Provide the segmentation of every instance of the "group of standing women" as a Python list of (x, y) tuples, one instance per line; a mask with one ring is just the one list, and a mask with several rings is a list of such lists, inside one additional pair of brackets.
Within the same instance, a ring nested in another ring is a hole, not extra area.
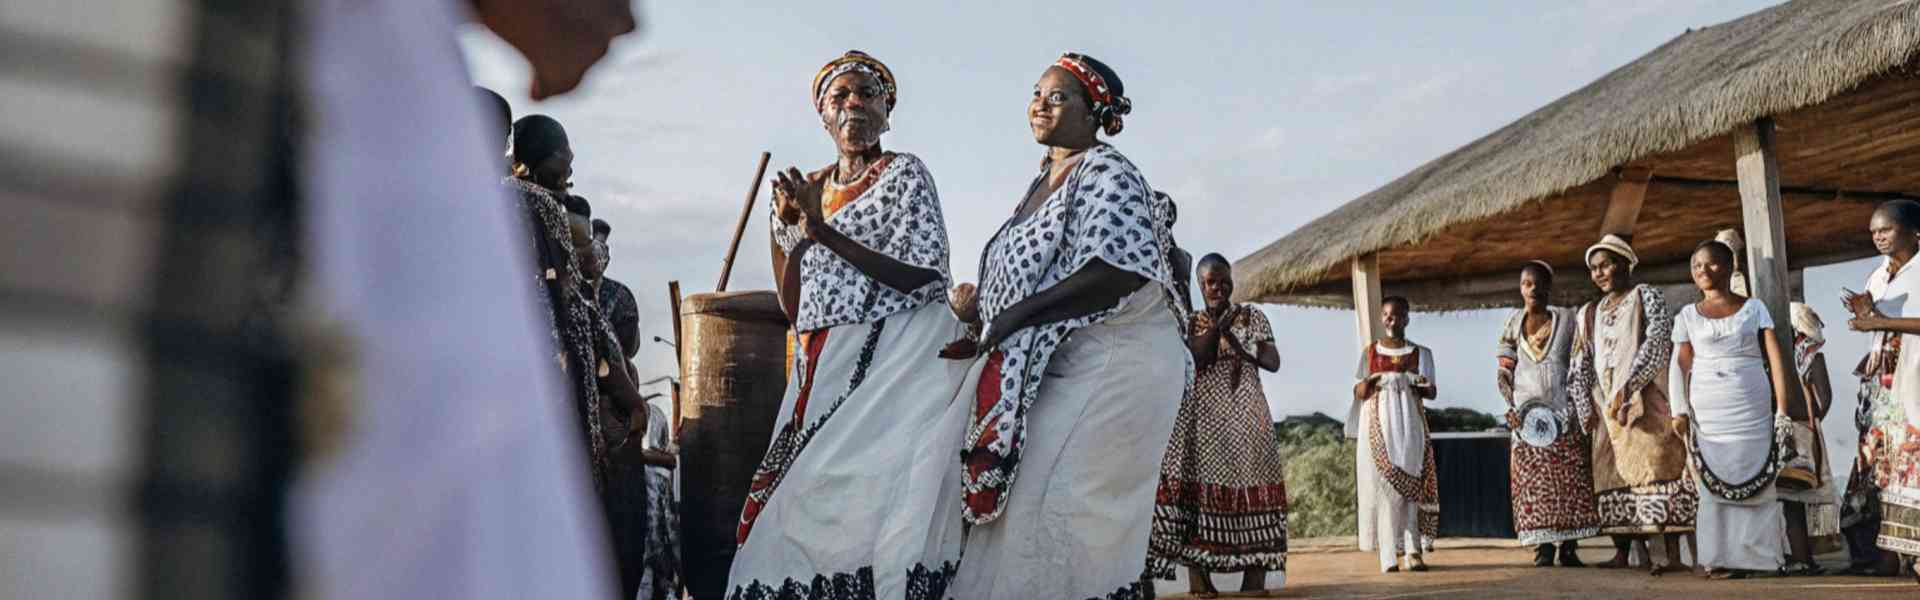
[(1899, 349), (1907, 335), (1920, 334), (1920, 319), (1899, 317), (1917, 279), (1902, 277), (1920, 243), (1920, 203), (1899, 199), (1882, 205), (1871, 220), (1874, 242), (1886, 260), (1869, 280), (1866, 293), (1844, 293), (1853, 330), (1873, 332), (1875, 343), (1861, 363), (1860, 452), (1844, 501), (1836, 504), (1818, 424), (1830, 405), (1820, 318), (1806, 304), (1792, 304), (1792, 346), (1780, 344), (1775, 320), (1762, 302), (1748, 298), (1739, 266), (1740, 237), (1730, 231), (1696, 246), (1689, 269), (1702, 298), (1670, 315), (1662, 292), (1632, 280), (1638, 258), (1627, 239), (1610, 234), (1586, 251), (1585, 262), (1602, 298), (1571, 311), (1547, 305), (1555, 272), (1546, 262), (1528, 263), (1520, 273), (1523, 308), (1508, 320), (1499, 338), (1497, 382), (1511, 409), (1513, 510), (1520, 541), (1536, 548), (1536, 566), (1583, 566), (1575, 551), (1577, 540), (1602, 533), (1614, 537), (1616, 556), (1599, 567), (1626, 567), (1633, 547), (1655, 534), (1666, 537), (1666, 562), (1646, 561), (1652, 575), (1681, 568), (1680, 537), (1692, 539), (1697, 573), (1716, 578), (1739, 578), (1758, 573), (1816, 574), (1809, 538), (1847, 526), (1852, 572), (1891, 573), (1900, 556), (1920, 554), (1920, 423), (1910, 418), (1920, 406), (1920, 380), (1904, 379)]
[(527, 230), (534, 271), (533, 288), (555, 355), (545, 358), (565, 381), (585, 446), (590, 477), (607, 531), (621, 597), (651, 600), (673, 597), (679, 569), (671, 473), (678, 461), (667, 448), (667, 422), (638, 390), (638, 372), (630, 361), (637, 349), (638, 316), (629, 290), (604, 276), (610, 258), (606, 243), (612, 225), (592, 218), (591, 206), (584, 197), (571, 194), (574, 155), (564, 127), (553, 118), (537, 114), (510, 121), (507, 102), (489, 90), (479, 89), (484, 102), (495, 109), (499, 124), (508, 136), (508, 175), (502, 182), (515, 202), (516, 225)]
[(950, 286), (948, 237), (930, 170), (915, 155), (884, 150), (879, 143), (899, 94), (890, 69), (856, 50), (828, 62), (812, 79), (811, 100), (839, 154), (835, 163), (808, 174), (789, 168), (774, 183), (773, 265), (782, 306), (794, 323), (789, 379), (774, 437), (755, 475), (738, 529), (739, 548), (730, 575), (731, 598), (1147, 598), (1152, 586), (1143, 576), (1157, 477), (1141, 464), (1156, 464), (1171, 434), (1177, 401), (1194, 376), (1182, 333), (1187, 318), (1175, 286), (1172, 201), (1152, 190), (1136, 167), (1095, 133), (1118, 134), (1131, 107), (1117, 73), (1089, 56), (1067, 53), (1043, 71), (1026, 111), (1036, 141), (1048, 149), (1040, 171), (983, 253), (978, 285)]
[[(772, 262), (781, 304), (793, 323), (787, 388), (776, 429), (741, 513), (730, 581), (731, 598), (1145, 598), (1176, 563), (1194, 568), (1196, 590), (1210, 592), (1209, 571), (1243, 571), (1250, 589), (1286, 564), (1285, 488), (1256, 371), (1279, 368), (1271, 329), (1258, 309), (1231, 304), (1231, 267), (1215, 254), (1199, 261), (1205, 310), (1187, 315), (1184, 254), (1173, 241), (1174, 204), (1097, 133), (1118, 134), (1131, 107), (1117, 73), (1091, 57), (1068, 52), (1043, 71), (1026, 108), (1031, 131), (1047, 151), (1037, 174), (982, 253), (978, 283), (953, 286), (944, 218), (929, 167), (915, 156), (881, 148), (899, 93), (891, 70), (869, 55), (852, 50), (816, 72), (809, 95), (839, 157), (810, 174), (789, 168), (774, 181)], [(1626, 566), (1633, 541), (1665, 534), (1669, 556), (1654, 574), (1679, 566), (1679, 536), (1698, 530), (1697, 563), (1729, 576), (1781, 568), (1790, 509), (1782, 509), (1776, 483), (1795, 451), (1776, 436), (1776, 415), (1789, 414), (1786, 369), (1819, 363), (1780, 354), (1766, 307), (1735, 294), (1735, 247), (1723, 241), (1704, 242), (1693, 256), (1693, 277), (1705, 297), (1672, 317), (1659, 290), (1632, 282), (1636, 255), (1626, 239), (1609, 235), (1586, 252), (1586, 265), (1604, 297), (1573, 312), (1547, 306), (1554, 272), (1545, 262), (1527, 265), (1520, 280), (1526, 308), (1509, 320), (1501, 336), (1499, 387), (1513, 405), (1515, 509), (1522, 540), (1540, 546), (1539, 564), (1579, 565), (1573, 541), (1598, 533), (1615, 535), (1618, 555), (1604, 566)], [(1384, 569), (1403, 548), (1416, 571), (1436, 513), (1432, 461), (1419, 404), (1434, 397), (1431, 352), (1403, 338), (1409, 305), (1396, 298), (1384, 308), (1389, 338), (1368, 347), (1355, 391), (1374, 466), (1393, 494), (1378, 508)], [(1896, 378), (1877, 387), (1864, 461), (1872, 461), (1882, 547), (1914, 552), (1920, 516), (1919, 431), (1904, 419), (1920, 413)], [(1920, 334), (1920, 319), (1898, 319), (1920, 210), (1881, 210), (1903, 239), (1884, 246), (1891, 269), (1850, 302), (1856, 328)], [(1897, 372), (1897, 336), (1891, 334), (1868, 371)], [(1817, 351), (1818, 330), (1796, 337), (1796, 348)]]

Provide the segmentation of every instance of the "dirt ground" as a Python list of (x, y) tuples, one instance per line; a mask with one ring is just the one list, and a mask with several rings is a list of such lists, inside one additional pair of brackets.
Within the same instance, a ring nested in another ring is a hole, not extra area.
[[(1583, 599), (1659, 597), (1674, 600), (1781, 598), (1832, 599), (1920, 598), (1920, 585), (1907, 578), (1821, 577), (1774, 577), (1712, 582), (1689, 574), (1668, 574), (1657, 578), (1646, 575), (1644, 569), (1612, 570), (1589, 568), (1532, 568), (1532, 550), (1515, 547), (1511, 540), (1442, 540), (1436, 552), (1426, 558), (1431, 572), (1379, 574), (1376, 555), (1355, 550), (1350, 540), (1302, 540), (1292, 546), (1284, 588), (1266, 595), (1222, 594), (1220, 598), (1347, 598), (1372, 600), (1434, 598), (1579, 598)], [(1610, 558), (1613, 550), (1602, 540), (1591, 540), (1583, 545), (1580, 556), (1591, 565)], [(1159, 598), (1188, 598), (1186, 581), (1158, 582)], [(1223, 591), (1238, 589), (1239, 579), (1236, 574), (1216, 576), (1216, 586)], [(1820, 563), (1830, 566), (1845, 563), (1844, 554), (1820, 555)]]

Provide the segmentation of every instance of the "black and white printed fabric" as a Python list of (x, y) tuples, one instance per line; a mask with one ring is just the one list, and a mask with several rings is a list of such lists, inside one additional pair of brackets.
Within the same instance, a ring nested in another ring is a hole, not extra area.
[[(990, 241), (982, 256), (978, 300), (982, 321), (990, 324), (997, 315), (1025, 298), (1052, 287), (1096, 260), (1152, 281), (1184, 329), (1186, 315), (1176, 299), (1168, 259), (1172, 250), (1171, 223), (1174, 211), (1170, 197), (1154, 194), (1136, 166), (1110, 145), (1102, 144), (1089, 149), (1062, 185), (1028, 218), (1008, 220)], [(962, 446), (969, 465), (962, 470), (966, 521), (979, 525), (999, 517), (1017, 472), (1027, 415), (1054, 350), (1075, 330), (1107, 319), (1113, 308), (1091, 314), (1024, 329), (1008, 335), (996, 350), (1003, 352), (997, 402), (975, 408)], [(1194, 375), (1189, 362), (1185, 379), (1190, 383)], [(1045, 164), (1038, 177), (1048, 176)]]
[[(906, 293), (878, 283), (842, 257), (821, 247), (808, 252), (801, 258), (801, 286), (794, 331), (814, 331), (839, 325), (868, 323), (936, 301), (944, 302), (950, 284), (948, 240), (933, 178), (923, 163), (912, 154), (896, 153), (874, 183), (859, 197), (826, 220), (835, 230), (863, 246), (911, 266), (937, 271), (941, 278)], [(771, 218), (774, 242), (790, 253), (804, 236), (797, 226), (788, 225)]]

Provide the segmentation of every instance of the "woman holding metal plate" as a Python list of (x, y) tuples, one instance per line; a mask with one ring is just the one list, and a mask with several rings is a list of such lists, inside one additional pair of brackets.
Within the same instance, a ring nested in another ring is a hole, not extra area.
[(1506, 418), (1512, 431), (1510, 470), (1514, 526), (1521, 544), (1535, 547), (1535, 567), (1551, 567), (1557, 557), (1562, 567), (1584, 567), (1577, 554), (1577, 541), (1599, 533), (1599, 518), (1594, 502), (1588, 444), (1579, 427), (1572, 425), (1573, 414), (1568, 402), (1569, 357), (1574, 335), (1573, 312), (1548, 305), (1555, 271), (1545, 261), (1532, 261), (1522, 268), (1518, 285), (1524, 306), (1508, 319), (1499, 338), (1497, 383), (1510, 408)]

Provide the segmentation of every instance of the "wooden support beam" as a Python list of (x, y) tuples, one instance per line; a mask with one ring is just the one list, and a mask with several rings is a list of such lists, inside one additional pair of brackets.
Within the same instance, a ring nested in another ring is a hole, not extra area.
[(677, 440), (681, 422), (682, 408), (680, 383), (685, 378), (684, 355), (681, 350), (683, 342), (682, 333), (681, 298), (680, 283), (676, 280), (668, 281), (669, 295), (669, 305), (672, 317), (673, 346), (676, 356), (676, 376), (671, 385), (671, 410), (669, 434), (671, 440)]
[(1356, 329), (1357, 349), (1364, 349), (1366, 345), (1378, 339), (1383, 333), (1381, 320), (1383, 293), (1377, 254), (1367, 254), (1353, 259), (1351, 281), (1353, 293), (1353, 302), (1356, 318)]
[[(1881, 201), (1913, 197), (1911, 193), (1894, 191), (1846, 190), (1801, 186), (1780, 186), (1783, 195), (1811, 196), (1832, 201), (1850, 201), (1868, 203), (1877, 203)], [(1737, 189), (1740, 182), (1735, 181), (1659, 176), (1653, 176), (1650, 183), (1665, 186), (1686, 188)]]
[[(1377, 253), (1353, 258), (1351, 277), (1356, 328), (1357, 352), (1382, 336), (1382, 287)], [(1377, 476), (1373, 476), (1370, 470), (1356, 468), (1357, 544), (1362, 551), (1371, 551), (1375, 549), (1376, 529), (1373, 507), (1378, 500), (1374, 497)], [(1361, 403), (1353, 402), (1345, 423), (1346, 437), (1356, 439), (1359, 435)], [(1367, 444), (1363, 441), (1356, 445), (1356, 461), (1371, 460), (1366, 454)]]
[[(1774, 319), (1777, 349), (1788, 362), (1792, 360), (1792, 328), (1783, 324), (1790, 323), (1790, 285), (1783, 210), (1781, 204), (1780, 177), (1774, 144), (1774, 128), (1771, 118), (1763, 118), (1750, 125), (1737, 128), (1733, 133), (1735, 163), (1741, 199), (1750, 298), (1762, 301)], [(1787, 381), (1788, 401), (1796, 404), (1804, 402), (1795, 370), (1788, 368), (1784, 374)]]
[(1615, 234), (1631, 240), (1652, 174), (1650, 169), (1643, 167), (1626, 167), (1619, 171), (1602, 224), (1600, 235)]

